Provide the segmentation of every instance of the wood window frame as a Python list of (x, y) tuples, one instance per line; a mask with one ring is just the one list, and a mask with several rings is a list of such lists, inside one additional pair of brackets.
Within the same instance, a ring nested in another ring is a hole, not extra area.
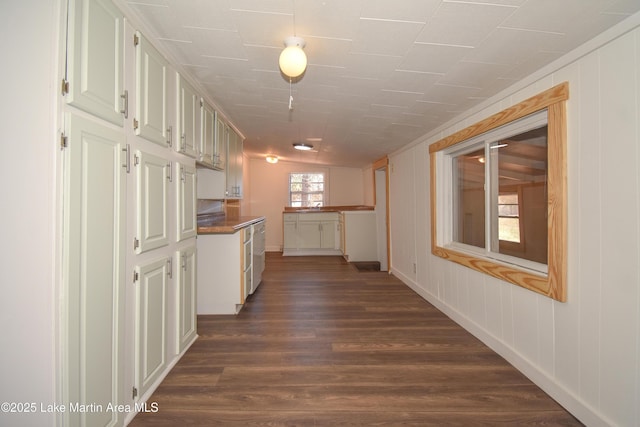
[[(569, 98), (569, 84), (564, 82), (440, 140), (429, 146), (430, 166), (431, 252), (435, 255), (497, 278), (533, 291), (561, 302), (566, 302), (567, 250), (567, 212), (566, 123), (566, 102)], [(439, 231), (437, 197), (438, 160), (437, 155), (440, 151), (479, 135), (546, 109), (548, 116), (548, 176), (547, 221), (548, 225), (547, 248), (547, 262), (548, 270), (546, 275), (533, 273), (525, 269), (443, 247), (438, 242)]]

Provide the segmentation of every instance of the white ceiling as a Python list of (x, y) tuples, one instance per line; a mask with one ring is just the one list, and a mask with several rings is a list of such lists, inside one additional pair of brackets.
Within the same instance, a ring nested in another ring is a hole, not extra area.
[[(140, 22), (147, 37), (175, 63), (180, 71), (187, 73), (245, 137), (245, 152), (252, 157), (273, 153), (286, 160), (343, 166), (362, 167), (423, 135), (563, 55), (639, 10), (640, 0), (215, 0), (123, 0), (122, 6)], [(278, 69), (278, 58), (285, 38), (294, 34), (304, 38), (309, 65), (304, 75), (291, 85), (294, 110), (289, 110), (290, 84)], [(311, 152), (296, 152), (291, 144), (309, 138), (319, 138)]]

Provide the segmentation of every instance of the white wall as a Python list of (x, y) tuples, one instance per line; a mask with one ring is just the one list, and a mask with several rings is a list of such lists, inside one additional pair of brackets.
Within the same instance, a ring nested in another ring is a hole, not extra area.
[(38, 412), (31, 414), (8, 414), (0, 411), (0, 425), (42, 426), (55, 425), (55, 414), (40, 413), (40, 403), (49, 404), (55, 402), (55, 329), (56, 324), (55, 295), (56, 260), (54, 255), (56, 230), (56, 162), (54, 98), (57, 87), (58, 20), (60, 16), (60, 3), (56, 0), (25, 0), (17, 2), (2, 2), (0, 9), (0, 49), (3, 63), (2, 72), (4, 102), (0, 106), (3, 164), (0, 170), (0, 198), (3, 202), (0, 225), (0, 237), (2, 241), (2, 255), (0, 259), (0, 283), (2, 287), (0, 302), (0, 323), (2, 330), (0, 341), (0, 402), (33, 402), (38, 404)]
[[(392, 271), (406, 283), (509, 360), (587, 425), (640, 426), (640, 249), (640, 27), (640, 14), (636, 14), (607, 34), (598, 38), (485, 104), (483, 108), (466, 115), (390, 157), (394, 170), (391, 176)], [(569, 81), (568, 127), (568, 302), (561, 303), (434, 256), (430, 254), (428, 144), (564, 81)], [(417, 273), (412, 273), (412, 258), (416, 259)], [(406, 238), (413, 233), (419, 236), (416, 242)]]
[(276, 164), (269, 164), (262, 158), (245, 159), (246, 176), (250, 181), (244, 185), (250, 188), (250, 199), (248, 200), (245, 193), (242, 215), (260, 215), (265, 216), (267, 221), (266, 242), (267, 251), (280, 251), (282, 246), (282, 214), (284, 207), (288, 205), (288, 185), (289, 173), (296, 172), (322, 172), (326, 173), (328, 198), (325, 205), (361, 205), (364, 201), (363, 171), (358, 168), (333, 167), (292, 162), (280, 162)]

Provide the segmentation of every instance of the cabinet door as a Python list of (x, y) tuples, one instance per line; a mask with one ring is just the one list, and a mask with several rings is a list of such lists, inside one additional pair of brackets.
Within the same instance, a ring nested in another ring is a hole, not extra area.
[(192, 86), (180, 75), (179, 81), (178, 94), (179, 109), (179, 135), (177, 147), (178, 151), (191, 157), (196, 158), (197, 154), (196, 145), (196, 137), (199, 126), (199, 116), (200, 100)]
[(70, 0), (69, 11), (69, 29), (67, 52), (67, 80), (70, 88), (65, 100), (70, 104), (116, 125), (123, 126), (124, 93), (123, 86), (123, 51), (124, 17), (110, 0)]
[(167, 146), (169, 142), (167, 115), (168, 83), (168, 63), (160, 53), (145, 39), (141, 33), (137, 31), (136, 36), (137, 41), (136, 50), (136, 92), (137, 96), (136, 111), (137, 126), (134, 133), (148, 140), (163, 146)]
[(137, 234), (138, 244), (135, 253), (140, 253), (163, 246), (168, 245), (168, 182), (171, 164), (165, 159), (144, 152), (138, 151), (135, 160), (137, 176)]
[[(126, 169), (122, 167), (126, 160), (124, 133), (85, 118), (70, 114), (66, 116), (68, 143), (64, 165), (64, 181), (63, 292), (64, 297), (63, 306), (65, 334), (63, 340), (63, 372), (67, 373), (62, 382), (64, 404), (107, 405), (124, 404), (124, 311), (126, 200), (125, 187)], [(68, 413), (68, 425), (119, 425), (123, 414), (115, 410), (83, 413)]]
[(178, 233), (177, 240), (180, 241), (197, 235), (197, 225), (196, 202), (197, 198), (196, 191), (196, 168), (178, 163), (177, 164), (178, 175), (177, 184), (177, 197), (178, 205), (177, 209), (178, 223)]
[(222, 119), (217, 113), (216, 116), (216, 132), (214, 152), (214, 168), (220, 170), (224, 170), (226, 165), (227, 153), (227, 145), (228, 131), (226, 123)]
[(233, 130), (227, 127), (227, 148), (226, 177), (226, 197), (235, 197), (237, 193), (236, 186), (236, 178), (237, 160), (236, 151), (237, 147), (235, 133)]
[(295, 221), (286, 221), (286, 219), (283, 223), (283, 249), (298, 249), (297, 224)]
[(200, 162), (213, 167), (214, 165), (214, 151), (216, 135), (216, 116), (215, 112), (211, 106), (204, 102), (201, 108), (201, 124), (200, 131), (199, 154), (198, 158)]
[(314, 249), (321, 248), (321, 230), (320, 232), (321, 223), (316, 221), (299, 221), (298, 224), (298, 248), (303, 249)]
[(177, 304), (178, 323), (177, 327), (178, 335), (176, 352), (180, 353), (195, 339), (197, 331), (196, 306), (196, 274), (197, 270), (196, 261), (196, 246), (194, 245), (177, 252), (176, 256), (179, 261), (177, 294), (176, 298)]
[(336, 249), (336, 238), (337, 222), (333, 221), (325, 221), (320, 224), (321, 240), (321, 248), (326, 249)]
[(168, 263), (168, 259), (164, 258), (136, 268), (137, 277), (136, 286), (135, 367), (136, 386), (139, 396), (144, 394), (164, 370), (167, 363), (166, 344), (167, 322)]

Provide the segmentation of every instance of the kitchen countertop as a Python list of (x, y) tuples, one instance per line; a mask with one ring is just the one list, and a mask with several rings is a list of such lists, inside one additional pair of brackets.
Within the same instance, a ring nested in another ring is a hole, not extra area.
[(346, 206), (326, 206), (314, 208), (285, 207), (283, 213), (305, 213), (328, 212), (356, 211), (365, 211), (374, 210), (374, 206), (356, 205), (350, 205)]
[(234, 219), (228, 218), (222, 215), (204, 215), (198, 217), (197, 235), (216, 234), (229, 234), (234, 233), (243, 228), (265, 219), (265, 216), (241, 216)]

